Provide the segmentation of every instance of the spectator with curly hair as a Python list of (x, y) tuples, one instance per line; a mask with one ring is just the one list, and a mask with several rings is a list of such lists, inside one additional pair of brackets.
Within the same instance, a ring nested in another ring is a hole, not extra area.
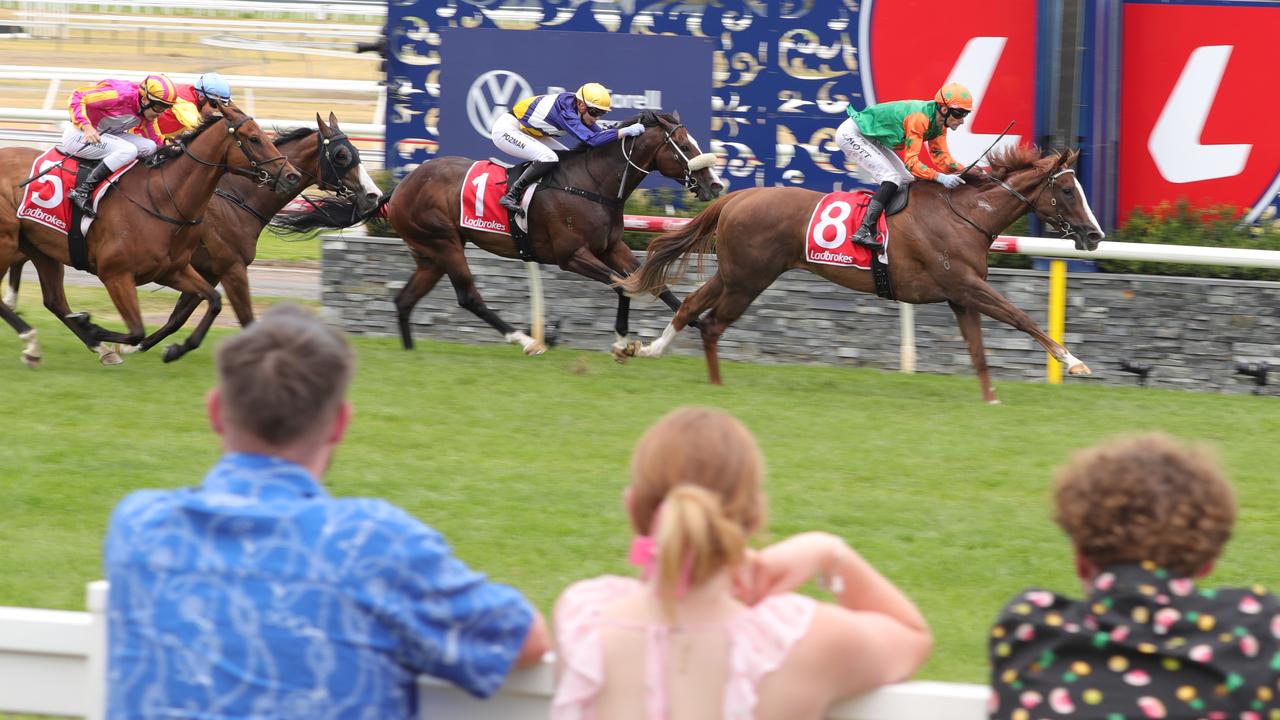
[(1280, 718), (1277, 681), (1280, 677), (1280, 602), (1262, 587), (1209, 589), (1195, 583), (1211, 571), (1231, 533), (1237, 510), (1232, 489), (1207, 450), (1186, 447), (1162, 433), (1117, 439), (1078, 453), (1057, 475), (1055, 486), (1055, 520), (1073, 543), (1076, 573), (1084, 584), (1085, 599), (1071, 599), (1047, 590), (1033, 589), (1017, 594), (1000, 613), (989, 640), (993, 690), (991, 718), (1005, 720), (1049, 719), (1110, 720), (1129, 718)]

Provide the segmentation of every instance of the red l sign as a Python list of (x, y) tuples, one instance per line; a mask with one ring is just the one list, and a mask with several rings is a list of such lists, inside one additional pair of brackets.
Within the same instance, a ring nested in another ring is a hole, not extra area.
[(1184, 198), (1196, 205), (1229, 204), (1249, 208), (1269, 203), (1280, 168), (1280, 145), (1269, 119), (1280, 113), (1280, 95), (1273, 90), (1274, 44), (1280, 33), (1280, 7), (1130, 3), (1125, 5), (1120, 138), (1118, 151), (1119, 205), (1122, 217), (1135, 208), (1146, 208)]

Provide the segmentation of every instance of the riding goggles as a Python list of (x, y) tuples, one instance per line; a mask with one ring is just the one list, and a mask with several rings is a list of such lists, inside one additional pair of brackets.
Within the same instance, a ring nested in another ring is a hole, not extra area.
[(593, 117), (599, 118), (606, 114), (608, 111), (600, 108), (588, 107), (586, 112)]
[(963, 119), (969, 115), (971, 111), (963, 108), (948, 108), (947, 113), (950, 117), (958, 119)]

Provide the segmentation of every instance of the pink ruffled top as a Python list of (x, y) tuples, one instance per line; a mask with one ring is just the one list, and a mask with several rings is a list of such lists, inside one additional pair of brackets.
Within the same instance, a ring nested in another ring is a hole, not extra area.
[[(556, 690), (551, 713), (552, 720), (594, 720), (595, 697), (603, 686), (605, 674), (601, 635), (601, 628), (632, 630), (645, 633), (646, 716), (655, 720), (667, 718), (668, 641), (672, 631), (668, 624), (631, 624), (603, 616), (605, 608), (629, 594), (650, 591), (641, 580), (616, 576), (604, 576), (575, 583), (563, 592), (555, 618), (557, 649), (563, 668)], [(751, 720), (757, 703), (757, 688), (763, 677), (780, 667), (797, 641), (807, 633), (815, 613), (816, 600), (791, 593), (770, 597), (721, 624), (696, 628), (701, 632), (724, 632), (729, 642), (728, 678), (723, 697), (724, 720)]]

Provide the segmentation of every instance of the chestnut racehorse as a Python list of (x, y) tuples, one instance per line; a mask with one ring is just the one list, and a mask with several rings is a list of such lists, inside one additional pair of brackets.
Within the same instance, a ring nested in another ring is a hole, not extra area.
[[(702, 201), (716, 197), (724, 187), (711, 169), (715, 157), (702, 154), (695, 140), (680, 123), (678, 114), (644, 113), (636, 119), (620, 121), (619, 127), (639, 120), (646, 130), (636, 138), (565, 153), (560, 163), (538, 183), (544, 187), (533, 196), (528, 215), (529, 238), (538, 262), (549, 263), (613, 286), (640, 265), (623, 240), (623, 202), (651, 170), (682, 181)], [(546, 350), (542, 343), (506, 323), (483, 302), (465, 258), (464, 247), (466, 241), (499, 256), (515, 258), (520, 255), (513, 237), (459, 226), (461, 186), (473, 161), (462, 157), (440, 157), (419, 165), (396, 187), (386, 202), (387, 217), (416, 260), (416, 271), (395, 297), (402, 342), (406, 349), (413, 348), (410, 321), (411, 309), (447, 274), (453, 284), (459, 305), (486, 321), (509, 342), (520, 345), (529, 356)], [(288, 230), (305, 231), (320, 227), (345, 227), (356, 223), (335, 224), (331, 216), (350, 216), (349, 203), (326, 203), (312, 212), (274, 219), (272, 224)], [(615, 326), (614, 356), (622, 359), (640, 345), (627, 339), (630, 298), (615, 286), (619, 298)], [(654, 291), (674, 310), (680, 303), (670, 291), (660, 287)]]
[[(66, 234), (15, 216), (23, 190), (18, 186), (27, 177), (38, 151), (27, 148), (0, 148), (0, 259), (0, 267), (8, 268), (21, 253), (34, 263), (40, 277), (44, 304), (107, 364), (119, 364), (121, 358), (107, 342), (149, 348), (138, 303), (136, 286), (155, 281), (186, 293), (194, 293), (209, 304), (199, 326), (184, 343), (166, 348), (166, 363), (199, 346), (221, 307), (218, 292), (190, 264), (197, 236), (184, 230), (200, 224), (217, 182), (227, 172), (244, 175), (282, 195), (295, 192), (302, 178), (251, 117), (230, 104), (215, 104), (217, 112), (198, 127), (157, 150), (150, 163), (140, 163), (123, 175), (99, 203), (98, 215), (87, 235), (89, 269), (102, 281), (128, 329), (126, 333), (113, 332), (91, 323), (87, 313), (71, 313), (63, 287), (63, 267), (71, 262)], [(0, 313), (26, 343), (22, 359), (29, 365), (38, 365), (41, 355), (35, 330), (1, 302)]]
[[(1079, 153), (1073, 151), (1042, 157), (1039, 148), (1015, 147), (995, 152), (989, 170), (967, 173), (967, 184), (949, 192), (936, 183), (913, 183), (908, 208), (888, 219), (891, 239), (887, 251), (890, 282), (898, 300), (917, 304), (947, 301), (955, 314), (987, 402), (998, 403), (989, 378), (979, 314), (984, 314), (1029, 334), (1074, 375), (1089, 375), (1089, 368), (1041, 330), (1027, 314), (1017, 308), (987, 283), (987, 253), (994, 237), (1030, 210), (1048, 224), (1073, 239), (1080, 250), (1093, 250), (1104, 237), (1072, 168)], [(698, 319), (711, 383), (721, 383), (716, 344), (726, 328), (740, 317), (754, 299), (787, 270), (803, 268), (840, 285), (862, 292), (875, 292), (871, 271), (805, 261), (805, 239), (808, 223), (823, 193), (797, 188), (755, 188), (734, 192), (710, 205), (686, 226), (651, 240), (645, 264), (622, 285), (629, 293), (652, 292), (683, 271), (691, 253), (709, 253), (714, 244), (719, 271), (687, 298), (659, 339), (639, 349), (637, 356), (658, 357), (681, 329)]]

